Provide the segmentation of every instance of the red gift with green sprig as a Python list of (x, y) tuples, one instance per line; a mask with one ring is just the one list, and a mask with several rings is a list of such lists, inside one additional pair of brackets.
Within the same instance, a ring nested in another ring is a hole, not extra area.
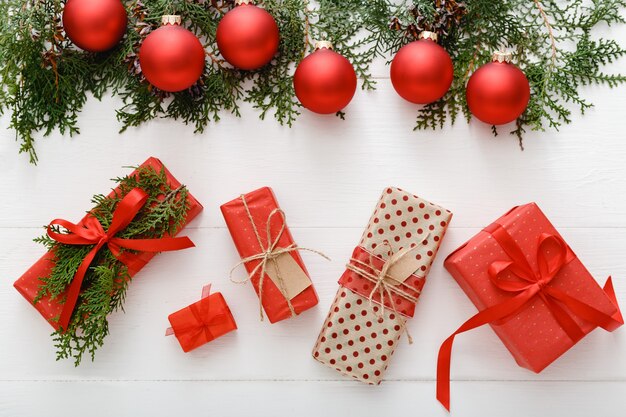
[(60, 219), (53, 220), (46, 228), (46, 234), (34, 240), (47, 248), (48, 252), (15, 282), (14, 286), (47, 320), (56, 329), (52, 335), (57, 349), (57, 359), (73, 358), (77, 366), (86, 353), (94, 359), (96, 350), (102, 345), (110, 330), (108, 320), (109, 314), (122, 308), (130, 279), (158, 252), (184, 249), (194, 245), (187, 237), (173, 237), (202, 210), (201, 204), (191, 195), (186, 187), (178, 182), (158, 159), (150, 158), (129, 175), (113, 179), (118, 186), (108, 195), (98, 194), (92, 198), (94, 207), (76, 224)]

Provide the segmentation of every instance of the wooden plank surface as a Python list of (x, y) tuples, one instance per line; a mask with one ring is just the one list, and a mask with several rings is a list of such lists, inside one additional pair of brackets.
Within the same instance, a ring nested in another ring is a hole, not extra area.
[[(352, 381), (253, 381), (225, 383), (221, 381), (132, 381), (64, 382), (0, 382), (0, 391), (16, 393), (10, 396), (0, 396), (0, 413), (14, 417), (27, 417), (44, 414), (49, 417), (64, 417), (68, 415), (88, 415), (94, 417), (108, 417), (119, 414), (119, 410), (125, 410), (126, 415), (167, 416), (189, 415), (204, 416), (226, 415), (240, 417), (254, 416), (315, 415), (322, 409), (330, 416), (381, 416), (399, 410), (408, 415), (448, 416), (433, 397), (434, 385), (433, 381), (388, 381), (377, 387), (364, 387)], [(578, 417), (597, 415), (604, 417), (623, 417), (623, 411), (626, 407), (626, 390), (623, 383), (613, 382), (589, 383), (518, 381), (463, 381), (453, 383), (454, 394), (453, 415), (459, 417), (482, 416), (497, 416), (520, 417), (551, 415)], [(531, 400), (543, 397), (543, 401)]]
[[(512, 206), (536, 200), (600, 282), (612, 273), (620, 302), (626, 305), (626, 140), (624, 134), (625, 91), (593, 87), (584, 92), (597, 106), (558, 132), (528, 133), (524, 153), (506, 132), (493, 139), (487, 127), (474, 121), (435, 132), (412, 132), (416, 108), (400, 100), (392, 90), (383, 65), (378, 67), (379, 89), (374, 92), (358, 92), (347, 113), (347, 120), (303, 114), (292, 130), (258, 116), (246, 105), (241, 120), (228, 115), (201, 135), (194, 135), (192, 127), (162, 119), (118, 136), (114, 110), (120, 103), (117, 99), (90, 100), (80, 118), (82, 136), (71, 138), (55, 134), (38, 142), (39, 166), (28, 165), (26, 156), (17, 156), (18, 146), (11, 131), (0, 128), (0, 326), (3, 338), (0, 351), (0, 416), (171, 415), (175, 413), (228, 416), (338, 415), (375, 416), (405, 412), (423, 415), (446, 415), (434, 399), (435, 356), (442, 340), (476, 310), (441, 265), (445, 255)], [(43, 250), (31, 241), (53, 217), (77, 220), (90, 206), (89, 197), (112, 187), (108, 179), (125, 173), (121, 166), (139, 164), (149, 156), (159, 157), (205, 206), (205, 211), (187, 229), (197, 249), (157, 256), (131, 285), (125, 312), (111, 316), (111, 334), (95, 360), (74, 368), (70, 362), (55, 362), (49, 327), (12, 288), (13, 281), (40, 256)], [(338, 279), (381, 190), (388, 185), (400, 186), (449, 208), (456, 214), (410, 326), (416, 344), (401, 343), (383, 385), (372, 388), (349, 381), (311, 359), (310, 351), (337, 287)], [(489, 328), (463, 335), (455, 348), (453, 370), (453, 414), (459, 416), (590, 416), (623, 416), (626, 410), (626, 331), (610, 334), (597, 330), (539, 376), (518, 367)], [(321, 250), (333, 258), (332, 262), (304, 254), (320, 296), (319, 306), (297, 318), (274, 325), (257, 322), (257, 298), (250, 287), (232, 284), (226, 275), (237, 258), (219, 210), (219, 204), (262, 185), (273, 186), (299, 244)], [(174, 339), (163, 336), (168, 314), (197, 299), (207, 281), (227, 297), (240, 329), (189, 354), (183, 354)], [(625, 28), (615, 28), (612, 35), (624, 38)], [(626, 73), (626, 62), (621, 61), (612, 67)], [(0, 120), (0, 127), (9, 124), (6, 114)]]

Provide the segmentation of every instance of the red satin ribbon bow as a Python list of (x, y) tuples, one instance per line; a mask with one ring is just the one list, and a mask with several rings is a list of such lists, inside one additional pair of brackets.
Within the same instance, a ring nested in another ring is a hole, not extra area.
[[(437, 399), (449, 412), (450, 406), (450, 370), (452, 346), (455, 336), (486, 324), (493, 324), (513, 317), (538, 295), (542, 299), (559, 324), (575, 344), (585, 335), (573, 318), (561, 305), (566, 306), (572, 314), (596, 326), (612, 331), (624, 323), (619, 308), (612, 317), (554, 287), (549, 284), (562, 268), (574, 259), (574, 255), (561, 237), (543, 232), (539, 237), (539, 243), (537, 251), (538, 271), (533, 270), (521, 249), (510, 234), (500, 225), (495, 223), (483, 229), (492, 235), (509, 257), (510, 261), (495, 261), (489, 267), (488, 272), (491, 282), (501, 290), (514, 294), (510, 299), (482, 310), (464, 323), (442, 343), (439, 352), (437, 368)], [(611, 278), (609, 277), (604, 287), (604, 291), (609, 298), (617, 306)], [(503, 277), (505, 271), (514, 275), (520, 280), (513, 281)]]
[[(48, 236), (58, 242), (70, 245), (94, 245), (91, 251), (86, 255), (74, 276), (66, 295), (66, 299), (59, 320), (59, 326), (66, 331), (77, 301), (85, 275), (91, 263), (100, 249), (106, 245), (115, 257), (130, 268), (136, 268), (143, 263), (136, 255), (130, 252), (123, 252), (122, 249), (126, 249), (144, 252), (157, 252), (178, 250), (193, 247), (193, 242), (187, 237), (166, 237), (158, 239), (122, 239), (115, 236), (131, 222), (148, 199), (148, 195), (139, 188), (134, 188), (119, 202), (113, 214), (110, 226), (106, 232), (95, 216), (89, 215), (78, 225), (62, 219), (56, 219), (51, 222), (47, 229)], [(65, 228), (69, 233), (57, 233), (51, 228), (56, 225)]]
[(223, 310), (216, 314), (211, 314), (210, 303), (211, 305), (210, 292), (211, 285), (207, 284), (203, 289), (201, 301), (187, 306), (193, 315), (194, 321), (184, 326), (178, 326), (176, 329), (169, 327), (166, 332), (166, 336), (174, 334), (178, 337), (188, 333), (190, 338), (193, 342), (189, 344), (196, 346), (198, 338), (204, 335), (207, 343), (216, 338), (211, 331), (212, 327), (224, 324), (227, 320), (229, 315)]
[(228, 316), (222, 312), (213, 316), (209, 315), (209, 309), (210, 299), (206, 298), (200, 303), (200, 307), (195, 303), (189, 306), (190, 309), (196, 321), (193, 325), (188, 328), (184, 328), (179, 331), (182, 333), (194, 333), (190, 337), (195, 340), (203, 334), (204, 334), (206, 341), (210, 341), (216, 338), (211, 331), (211, 327), (224, 323)]

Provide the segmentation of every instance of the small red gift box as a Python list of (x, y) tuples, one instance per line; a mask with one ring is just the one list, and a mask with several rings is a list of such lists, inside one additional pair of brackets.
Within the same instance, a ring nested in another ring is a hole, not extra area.
[(171, 326), (166, 333), (166, 335), (175, 335), (181, 346), (184, 352), (188, 352), (213, 340), (229, 332), (238, 329), (235, 320), (222, 294), (218, 292), (210, 295), (210, 284), (203, 288), (202, 299), (168, 316)]
[[(53, 300), (48, 296), (42, 297), (37, 303), (32, 304), (38, 294), (41, 283), (40, 278), (48, 276), (54, 264), (54, 254), (49, 252), (45, 254), (34, 264), (14, 283), (14, 287), (22, 294), (25, 299), (31, 303), (48, 322), (57, 330), (60, 324), (56, 319), (61, 313), (63, 309), (63, 297), (59, 297)], [(151, 157), (144, 162), (141, 167), (149, 166), (158, 171), (163, 170), (168, 180), (168, 184), (173, 191), (182, 185), (164, 166), (161, 161), (156, 158)], [(128, 265), (128, 271), (130, 276), (134, 276), (140, 270), (154, 257), (155, 253), (147, 252), (139, 252), (134, 257), (134, 262)], [(188, 209), (185, 224), (181, 226), (177, 232), (183, 229), (185, 225), (197, 216), (203, 209), (202, 205), (190, 194), (188, 194)], [(115, 188), (108, 196), (112, 196), (120, 192), (119, 188)], [(87, 214), (77, 225), (83, 224), (89, 217)]]
[(598, 326), (611, 331), (624, 323), (614, 295), (610, 277), (603, 290), (535, 203), (530, 203), (512, 209), (448, 256), (444, 265), (480, 312), (470, 319), (441, 345), (438, 364), (438, 399), (449, 409), (449, 372), (452, 344), (455, 335), (486, 324), (491, 326), (520, 366), (539, 372), (576, 344), (580, 339)]
[(286, 224), (284, 213), (280, 209), (271, 188), (263, 187), (235, 199), (221, 206), (221, 210), (232, 238), (242, 260), (255, 290), (259, 296), (262, 307), (270, 322), (274, 323), (289, 318), (313, 307), (318, 303), (318, 298), (303, 261), (297, 250), (305, 249), (296, 245)]

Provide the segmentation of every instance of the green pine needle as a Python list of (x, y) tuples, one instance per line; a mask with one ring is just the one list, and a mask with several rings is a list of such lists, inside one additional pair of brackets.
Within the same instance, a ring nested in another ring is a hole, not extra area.
[[(100, 98), (107, 94), (119, 95), (124, 103), (117, 113), (121, 132), (156, 118), (168, 117), (193, 125), (196, 132), (202, 132), (225, 112), (239, 116), (241, 102), (250, 102), (262, 119), (271, 114), (280, 124), (292, 125), (302, 110), (293, 90), (292, 74), (299, 61), (311, 51), (316, 40), (328, 40), (352, 62), (363, 89), (370, 90), (377, 87), (369, 68), (376, 57), (388, 61), (401, 46), (415, 39), (421, 30), (435, 31), (452, 57), (455, 67), (455, 79), (449, 92), (440, 101), (418, 108), (415, 129), (438, 129), (462, 117), (469, 121), (471, 117), (465, 98), (465, 85), (474, 70), (490, 60), (491, 53), (501, 48), (513, 50), (515, 63), (526, 73), (531, 85), (531, 102), (512, 133), (521, 141), (526, 130), (556, 129), (572, 121), (572, 111), (584, 112), (593, 105), (580, 94), (581, 87), (592, 84), (616, 87), (626, 81), (626, 75), (605, 73), (602, 67), (621, 58), (626, 52), (616, 41), (593, 36), (595, 26), (624, 23), (625, 0), (467, 0), (463, 2), (451, 0), (266, 0), (257, 2), (275, 17), (281, 33), (280, 51), (269, 65), (257, 71), (240, 71), (231, 67), (220, 55), (215, 40), (216, 27), (222, 16), (235, 5), (233, 0), (125, 0), (129, 18), (127, 33), (122, 42), (110, 51), (96, 54), (80, 51), (66, 38), (60, 21), (64, 0), (3, 0), (0, 4), (0, 112), (7, 111), (21, 151), (29, 155), (31, 162), (36, 163), (35, 138), (57, 130), (72, 135), (78, 132), (78, 116), (89, 96)], [(200, 37), (207, 51), (206, 68), (199, 82), (187, 90), (173, 94), (160, 91), (149, 85), (142, 76), (137, 55), (143, 39), (159, 25), (162, 14), (181, 14), (184, 25)]]
[[(97, 349), (102, 346), (105, 338), (109, 334), (108, 315), (114, 311), (122, 309), (128, 284), (131, 279), (125, 265), (112, 255), (110, 250), (105, 246), (98, 253), (85, 276), (77, 303), (66, 332), (61, 329), (52, 334), (57, 350), (57, 360), (72, 357), (77, 367), (86, 353), (93, 360)], [(109, 228), (115, 208), (124, 196), (132, 189), (138, 187), (144, 190), (149, 196), (146, 203), (131, 223), (115, 236), (128, 239), (141, 238), (158, 238), (168, 235), (172, 235), (183, 226), (188, 209), (188, 192), (184, 186), (171, 190), (167, 184), (167, 178), (164, 170), (157, 171), (151, 167), (139, 167), (135, 176), (120, 177), (115, 180), (121, 192), (112, 197), (101, 195), (95, 195), (92, 200), (95, 205), (91, 212), (99, 221), (105, 230)], [(76, 272), (93, 245), (83, 246), (61, 244), (45, 235), (34, 240), (42, 244), (54, 254), (54, 265), (49, 276), (40, 278), (41, 283), (35, 304), (44, 296), (48, 296), (63, 304), (63, 294), (73, 279)]]

